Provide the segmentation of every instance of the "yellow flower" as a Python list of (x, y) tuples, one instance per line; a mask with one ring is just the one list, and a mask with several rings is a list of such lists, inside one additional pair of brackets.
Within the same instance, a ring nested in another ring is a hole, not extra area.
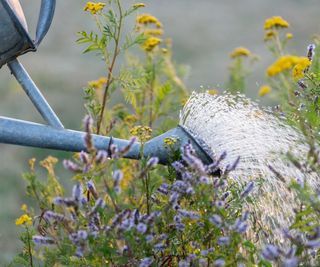
[(144, 35), (151, 36), (159, 36), (163, 35), (163, 30), (161, 29), (145, 29), (143, 32)]
[(286, 36), (287, 39), (292, 39), (293, 38), (293, 34), (291, 33), (287, 33)]
[(124, 119), (125, 123), (129, 124), (133, 124), (134, 123), (138, 120), (137, 116), (130, 114), (131, 115), (127, 115)]
[(27, 215), (28, 214), (25, 214), (21, 215), (17, 220), (16, 218), (15, 224), (17, 225), (21, 225), (26, 224), (31, 225), (32, 221), (32, 218)]
[(133, 8), (138, 8), (145, 7), (145, 4), (143, 3), (135, 3), (134, 5), (133, 3)]
[(168, 49), (166, 48), (162, 48), (161, 50), (163, 54), (167, 54), (168, 53)]
[(177, 141), (177, 139), (172, 137), (166, 137), (163, 142), (164, 142), (165, 145), (169, 146), (173, 146)]
[(290, 55), (286, 55), (278, 58), (276, 62), (275, 62), (270, 66), (268, 68), (266, 72), (269, 77), (275, 76), (276, 75), (286, 70), (290, 69), (299, 62), (300, 57)]
[(48, 174), (53, 176), (54, 174), (54, 166), (57, 164), (58, 160), (57, 158), (50, 156), (48, 156), (48, 157), (41, 161), (40, 160), (40, 165), (45, 168), (48, 172)]
[(151, 137), (152, 129), (150, 127), (146, 126), (143, 126), (139, 125), (141, 126), (136, 126), (134, 127), (130, 130), (130, 134), (134, 136), (137, 136), (141, 142), (144, 142), (150, 139)]
[(305, 73), (308, 69), (311, 64), (311, 61), (306, 57), (302, 57), (298, 60), (300, 61), (294, 66), (292, 73), (292, 76), (295, 81), (297, 81), (302, 78), (303, 78)]
[(99, 89), (103, 88), (103, 87), (107, 82), (108, 81), (107, 78), (103, 77), (99, 78), (98, 80), (94, 80), (89, 82), (88, 83), (89, 86), (95, 89)]
[(160, 38), (154, 37), (150, 37), (143, 43), (142, 47), (145, 51), (149, 52), (153, 50), (154, 48), (160, 44), (162, 40)]
[(258, 94), (260, 97), (264, 96), (270, 93), (272, 89), (271, 88), (271, 87), (267, 85), (264, 85), (260, 87)]
[(271, 29), (275, 27), (276, 28), (278, 27), (283, 28), (287, 28), (289, 27), (289, 23), (281, 17), (279, 16), (275, 16), (270, 18), (269, 18), (265, 20), (264, 27), (265, 30)]
[(130, 183), (134, 177), (134, 172), (133, 174), (132, 169), (128, 166), (124, 166), (122, 170), (123, 174), (123, 178), (120, 182), (120, 187), (123, 188), (127, 188)]
[(274, 30), (270, 30), (266, 32), (264, 37), (264, 41), (267, 41), (273, 39), (275, 37), (276, 33)]
[(243, 56), (245, 57), (250, 55), (252, 53), (246, 48), (242, 47), (238, 47), (236, 48), (230, 53), (230, 57), (233, 58), (235, 58)]
[(36, 160), (35, 158), (30, 158), (32, 159), (29, 159), (28, 163), (31, 171), (34, 172), (34, 168)]
[(216, 89), (209, 89), (211, 90), (207, 90), (206, 92), (211, 95), (216, 95), (220, 92)]
[(27, 206), (26, 204), (22, 204), (21, 206), (21, 210), (25, 212), (27, 212), (28, 207)]
[(137, 24), (145, 24), (143, 25), (150, 24), (154, 24), (157, 28), (161, 28), (162, 26), (161, 22), (154, 16), (153, 16), (149, 14), (143, 14), (139, 16), (138, 16), (136, 20)]
[(100, 11), (104, 8), (106, 4), (104, 3), (99, 2), (97, 3), (91, 2), (87, 2), (85, 8), (84, 6), (84, 11), (87, 11), (91, 13), (91, 14), (95, 14)]

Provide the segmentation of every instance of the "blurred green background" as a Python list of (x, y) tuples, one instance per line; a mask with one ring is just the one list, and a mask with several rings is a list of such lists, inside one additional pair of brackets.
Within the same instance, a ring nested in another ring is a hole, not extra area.
[[(190, 69), (186, 82), (191, 91), (203, 88), (222, 88), (228, 77), (227, 69), (230, 62), (228, 55), (236, 46), (245, 46), (262, 58), (256, 64), (248, 82), (248, 92), (251, 97), (256, 98), (259, 86), (265, 82), (264, 69), (273, 61), (263, 42), (263, 24), (265, 19), (278, 14), (289, 21), (291, 26), (289, 30), (294, 36), (289, 45), (292, 52), (301, 55), (305, 54), (307, 45), (311, 42), (312, 35), (320, 32), (320, 24), (318, 20), (318, 0), (270, 0), (266, 1), (246, 0), (239, 1), (197, 0), (147, 0), (145, 9), (141, 11), (151, 13), (160, 19), (164, 25), (165, 37), (171, 37), (173, 41), (174, 61), (188, 65)], [(37, 52), (24, 55), (20, 59), (67, 128), (80, 129), (82, 119), (85, 113), (83, 106), (83, 88), (89, 80), (93, 80), (104, 75), (103, 65), (94, 54), (81, 54), (83, 47), (76, 44), (76, 33), (81, 30), (94, 28), (94, 23), (89, 14), (82, 11), (86, 1), (67, 0), (69, 1), (58, 1), (53, 25)], [(18, 238), (20, 229), (15, 224), (15, 219), (21, 215), (20, 206), (24, 203), (29, 203), (24, 193), (25, 184), (21, 177), (22, 173), (28, 170), (28, 159), (35, 156), (39, 161), (49, 154), (63, 158), (70, 156), (70, 154), (0, 144), (0, 265), (7, 263), (21, 247)], [(9, 72), (5, 65), (0, 71), (0, 115), (35, 121), (43, 122), (29, 100)], [(32, 37), (34, 35), (40, 2), (39, 0), (21, 0)], [(62, 169), (61, 164), (57, 175), (66, 184), (71, 175)], [(123, 0), (128, 5), (135, 2), (130, 0)]]

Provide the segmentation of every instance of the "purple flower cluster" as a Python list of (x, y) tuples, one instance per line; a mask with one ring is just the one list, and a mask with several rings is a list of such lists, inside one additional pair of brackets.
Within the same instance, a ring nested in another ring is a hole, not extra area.
[(291, 241), (291, 246), (288, 250), (281, 247), (271, 244), (266, 245), (261, 252), (261, 256), (266, 260), (280, 264), (282, 266), (291, 267), (295, 267), (299, 266), (300, 260), (297, 248), (300, 247), (300, 252), (302, 247), (306, 253), (304, 257), (309, 256), (311, 263), (315, 251), (318, 251), (320, 247), (320, 227), (316, 225), (313, 229), (313, 234), (304, 235), (301, 231), (296, 231), (292, 232), (288, 230), (284, 230), (283, 233), (285, 238)]
[[(145, 211), (142, 197), (139, 206), (134, 207), (120, 202), (124, 194), (114, 195), (120, 193), (120, 185), (123, 175), (122, 170), (115, 170), (109, 180), (105, 182), (103, 191), (95, 184), (94, 177), (91, 173), (91, 166), (96, 166), (94, 159), (100, 164), (104, 163), (110, 158), (117, 158), (123, 155), (131, 147), (120, 150), (111, 143), (107, 152), (101, 151), (91, 153), (81, 152), (77, 163), (69, 161), (64, 163), (70, 169), (80, 171), (84, 174), (85, 183), (77, 182), (73, 187), (71, 197), (56, 197), (53, 201), (55, 205), (60, 206), (58, 211), (64, 210), (64, 214), (49, 210), (44, 213), (44, 218), (53, 226), (62, 225), (68, 234), (69, 240), (75, 248), (75, 256), (80, 258), (93, 251), (92, 240), (97, 244), (107, 238), (111, 237), (121, 243), (116, 250), (118, 256), (123, 255), (129, 256), (136, 249), (132, 247), (133, 242), (147, 247), (148, 253), (134, 259), (134, 265), (139, 266), (151, 266), (170, 251), (173, 242), (179, 242), (178, 237), (188, 235), (189, 243), (193, 249), (180, 255), (178, 260), (173, 260), (180, 266), (189, 266), (194, 263), (198, 266), (207, 266), (210, 258), (216, 251), (232, 244), (234, 235), (244, 234), (248, 227), (248, 213), (244, 213), (235, 220), (226, 219), (226, 215), (233, 198), (225, 175), (213, 176), (219, 169), (219, 164), (225, 157), (225, 153), (218, 158), (213, 163), (206, 165), (198, 158), (192, 146), (188, 144), (182, 148), (182, 160), (175, 161), (172, 166), (176, 174), (177, 179), (163, 181), (161, 185), (153, 190), (150, 196), (153, 205), (151, 210)], [(138, 177), (142, 177), (158, 164), (158, 158), (153, 157), (148, 160)], [(34, 242), (38, 244), (55, 244), (47, 232), (48, 237), (40, 238), (34, 235)], [(209, 263), (213, 266), (222, 266), (226, 265), (224, 257), (220, 255)], [(253, 182), (247, 185), (241, 194), (243, 199), (253, 190)], [(228, 168), (226, 172), (232, 171), (239, 162), (238, 160)], [(206, 245), (199, 241), (198, 235), (203, 235)], [(88, 135), (85, 140), (89, 146), (91, 141)], [(91, 124), (87, 122), (86, 130), (90, 130)], [(111, 182), (114, 192), (108, 187)], [(239, 205), (235, 210), (239, 215)], [(136, 140), (132, 139), (130, 147)], [(107, 198), (111, 203), (106, 204)], [(163, 265), (167, 263), (165, 257)], [(193, 232), (199, 233), (193, 236)], [(178, 249), (176, 253), (180, 253)]]

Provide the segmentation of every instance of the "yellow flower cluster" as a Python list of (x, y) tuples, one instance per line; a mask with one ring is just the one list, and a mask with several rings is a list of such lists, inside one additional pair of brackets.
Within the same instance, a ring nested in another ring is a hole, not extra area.
[(163, 142), (164, 142), (165, 145), (169, 146), (173, 146), (177, 141), (177, 139), (172, 137), (166, 137)]
[(21, 225), (26, 224), (31, 225), (32, 221), (32, 218), (26, 214), (21, 215), (17, 220), (16, 218), (15, 224), (17, 225)]
[(139, 16), (138, 16), (136, 20), (137, 24), (147, 25), (148, 24), (153, 24), (158, 28), (162, 28), (162, 24), (161, 23), (156, 17), (149, 14), (143, 14)]
[(104, 8), (106, 4), (104, 3), (99, 2), (97, 3), (91, 2), (87, 2), (85, 8), (84, 6), (84, 11), (87, 11), (91, 13), (91, 14), (95, 14), (100, 11)]
[[(137, 26), (137, 30), (141, 32), (147, 37), (146, 41), (142, 44), (142, 47), (145, 51), (150, 52), (162, 42), (162, 40), (158, 37), (163, 35), (162, 25), (160, 21), (155, 17), (149, 14), (143, 14), (139, 16), (138, 16), (136, 20)], [(153, 28), (151, 27), (149, 26), (153, 26)]]
[(243, 56), (245, 57), (250, 55), (252, 53), (246, 48), (242, 47), (238, 47), (236, 48), (230, 53), (230, 57), (233, 58), (235, 58)]
[(160, 44), (162, 40), (159, 38), (155, 37), (151, 36), (153, 37), (150, 37), (144, 42), (142, 46), (145, 51), (149, 52), (153, 50), (154, 48)]
[(291, 69), (294, 65), (298, 64), (301, 59), (301, 57), (294, 56), (290, 55), (286, 55), (279, 57), (276, 62), (275, 61), (272, 65), (268, 67), (266, 72), (268, 76), (272, 77), (286, 70), (287, 70)]
[(103, 77), (99, 78), (98, 80), (94, 80), (89, 82), (88, 83), (89, 86), (95, 89), (102, 89), (107, 82), (107, 78)]
[(133, 3), (133, 8), (138, 8), (145, 7), (145, 4), (143, 3), (135, 3), (134, 5)]
[(139, 125), (141, 126), (136, 126), (131, 129), (130, 132), (131, 135), (138, 137), (141, 142), (144, 142), (150, 139), (151, 138), (152, 130), (150, 127), (146, 126), (143, 126)]
[(264, 85), (260, 87), (258, 94), (261, 98), (262, 97), (270, 93), (271, 91), (271, 87), (267, 85)]
[(270, 18), (269, 18), (265, 20), (264, 27), (265, 31), (266, 30), (279, 27), (282, 28), (287, 28), (289, 27), (289, 23), (281, 17), (279, 16), (275, 16)]
[(41, 161), (40, 160), (40, 165), (43, 167), (48, 171), (49, 175), (54, 175), (54, 166), (57, 164), (58, 160), (57, 158), (50, 156), (48, 156), (48, 157)]
[(299, 61), (294, 67), (292, 72), (292, 76), (295, 81), (297, 81), (302, 78), (303, 78), (305, 73), (308, 69), (311, 64), (311, 61), (306, 57), (301, 57)]

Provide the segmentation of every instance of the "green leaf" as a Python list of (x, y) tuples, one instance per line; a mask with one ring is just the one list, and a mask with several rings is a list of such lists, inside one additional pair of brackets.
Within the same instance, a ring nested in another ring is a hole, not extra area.
[(86, 48), (83, 52), (83, 53), (87, 53), (93, 51), (99, 50), (100, 47), (96, 44), (92, 44)]
[(126, 35), (125, 41), (122, 47), (121, 46), (121, 50), (126, 50), (135, 45), (141, 44), (146, 40), (146, 36), (142, 33), (134, 37), (130, 34)]
[(160, 110), (159, 109), (166, 97), (168, 97), (171, 91), (172, 87), (171, 83), (167, 82), (161, 86), (156, 90), (155, 94), (154, 105), (156, 110)]

